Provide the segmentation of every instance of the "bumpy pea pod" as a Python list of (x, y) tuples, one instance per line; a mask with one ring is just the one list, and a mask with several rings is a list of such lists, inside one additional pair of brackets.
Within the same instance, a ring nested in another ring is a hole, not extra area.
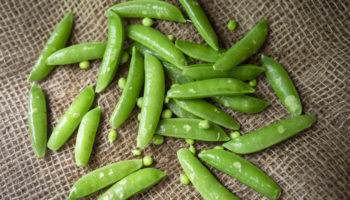
[(94, 92), (92, 86), (89, 86), (81, 91), (61, 118), (54, 129), (48, 141), (47, 145), (50, 150), (56, 151), (67, 141), (74, 131), (78, 126), (86, 112), (88, 111), (92, 104), (94, 100)]
[(184, 148), (177, 151), (178, 159), (185, 173), (195, 187), (199, 192), (204, 199), (207, 200), (219, 199), (222, 200), (240, 200), (224, 187), (198, 159), (187, 149)]
[(252, 55), (256, 53), (265, 41), (268, 31), (267, 19), (263, 19), (255, 26), (254, 26), (252, 30), (248, 32), (246, 36), (238, 42), (228, 50), (226, 52), (219, 60), (217, 60), (213, 67), (214, 70), (223, 71), (229, 70), (242, 62)]
[(266, 107), (270, 105), (271, 104), (267, 101), (258, 98), (245, 95), (238, 95), (236, 96), (215, 96), (210, 99), (212, 99), (216, 102), (224, 106), (236, 111), (243, 112), (249, 114), (257, 113), (263, 111)]
[(195, 59), (206, 62), (215, 62), (222, 56), (225, 51), (226, 50), (221, 50), (217, 51), (212, 48), (208, 46), (183, 40), (176, 40), (175, 42), (175, 46), (179, 49), (185, 54)]
[(29, 93), (28, 108), (28, 121), (29, 133), (33, 148), (35, 153), (38, 158), (44, 157), (46, 152), (47, 134), (47, 120), (46, 103), (44, 94), (42, 90), (38, 87), (36, 83), (33, 83)]
[(91, 194), (104, 188), (118, 181), (141, 168), (143, 166), (142, 159), (135, 159), (131, 160), (123, 161), (111, 164), (95, 170), (85, 175), (76, 182), (72, 187), (71, 191), (69, 195), (68, 200), (73, 200), (81, 198)]
[(228, 174), (254, 189), (270, 199), (278, 199), (281, 193), (281, 188), (269, 177), (265, 173), (248, 161), (241, 157), (232, 153), (228, 152), (224, 150), (216, 149), (212, 149), (210, 150), (205, 150), (199, 153), (198, 157), (204, 161), (208, 164), (221, 171)]
[(173, 83), (180, 83), (178, 84), (188, 83), (194, 81), (190, 78), (186, 77), (182, 75), (182, 70), (178, 68), (167, 62), (163, 62), (163, 65), (167, 76), (171, 79)]
[(137, 97), (139, 96), (144, 80), (144, 63), (143, 58), (139, 52), (138, 52), (134, 46), (132, 52), (132, 57), (131, 59), (129, 72), (126, 85), (120, 98), (112, 114), (110, 121), (111, 125), (115, 128), (118, 128), (130, 115), (137, 101)]
[(181, 108), (181, 107), (176, 104), (174, 100), (170, 100), (169, 103), (166, 104), (169, 109), (177, 116), (183, 118), (187, 118), (200, 119), (200, 118), (192, 114)]
[(68, 39), (69, 38), (72, 27), (73, 19), (73, 14), (69, 11), (64, 17), (58, 24), (45, 45), (30, 74), (28, 78), (28, 81), (40, 80), (45, 77), (53, 70), (54, 66), (51, 66), (46, 64), (46, 60), (51, 54), (65, 46)]
[(153, 51), (141, 44), (136, 42), (135, 42), (131, 44), (126, 48), (126, 52), (127, 50), (131, 55), (132, 51), (132, 48), (135, 46), (138, 51), (144, 56), (147, 53), (156, 57), (160, 60), (163, 61), (165, 61), (165, 59), (163, 58), (157, 53)]
[(223, 144), (224, 147), (236, 153), (243, 154), (247, 154), (256, 152), (267, 148), (273, 145), (283, 141), (310, 127), (316, 120), (315, 115), (301, 115), (291, 118), (285, 119), (270, 125), (249, 133), (243, 135)]
[(293, 83), (288, 74), (282, 66), (276, 61), (271, 58), (262, 55), (261, 58), (263, 66), (266, 70), (266, 72), (265, 73), (273, 89), (282, 103), (293, 116), (295, 116), (300, 115), (302, 111), (302, 107), (298, 93)]
[(99, 72), (98, 78), (96, 86), (96, 92), (98, 93), (103, 91), (110, 83), (114, 77), (117, 70), (122, 52), (122, 49), (124, 41), (124, 30), (122, 20), (117, 14), (112, 11), (106, 11), (106, 15), (108, 18), (108, 40)]

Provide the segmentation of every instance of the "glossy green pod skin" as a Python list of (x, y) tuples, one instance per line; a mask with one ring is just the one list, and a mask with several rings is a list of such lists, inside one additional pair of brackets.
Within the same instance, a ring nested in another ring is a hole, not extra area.
[(258, 51), (263, 44), (267, 36), (268, 30), (267, 20), (263, 19), (249, 31), (245, 37), (238, 42), (228, 50), (226, 52), (219, 60), (217, 60), (213, 66), (213, 70), (224, 71), (229, 70), (236, 66)]
[(211, 46), (214, 50), (218, 51), (219, 50), (218, 45), (218, 41), (217, 36), (208, 19), (204, 12), (200, 6), (197, 0), (179, 0), (179, 1), (183, 7), (196, 28), (200, 34), (210, 47)]
[(59, 50), (50, 55), (47, 59), (46, 62), (47, 65), (61, 65), (77, 63), (84, 61), (92, 60), (102, 58), (106, 47), (106, 43), (104, 42), (91, 42), (89, 43), (83, 43), (75, 45), (70, 46)]
[(171, 99), (167, 104), (166, 104), (169, 109), (177, 116), (183, 118), (187, 118), (200, 119), (200, 118), (190, 113), (183, 109), (175, 103), (175, 101)]
[(106, 15), (108, 18), (108, 40), (99, 72), (95, 91), (98, 93), (102, 92), (110, 83), (113, 79), (118, 68), (119, 63), (122, 53), (122, 49), (124, 41), (124, 29), (123, 25), (122, 20), (117, 14), (112, 11), (106, 11)]
[(91, 110), (84, 115), (80, 124), (77, 135), (75, 150), (75, 160), (78, 167), (82, 167), (87, 165), (90, 157), (95, 139), (96, 133), (97, 132), (100, 120), (101, 111), (100, 106), (96, 108)]
[(144, 81), (144, 61), (142, 55), (137, 51), (135, 47), (134, 47), (132, 52), (132, 56), (126, 85), (114, 110), (111, 117), (110, 122), (113, 128), (117, 128), (125, 122), (125, 121), (130, 115), (137, 102), (137, 99), (141, 91)]
[(246, 95), (238, 95), (236, 96), (215, 96), (211, 98), (211, 99), (220, 104), (233, 110), (246, 113), (249, 114), (258, 113), (262, 111), (268, 106), (271, 104), (269, 102), (259, 98), (253, 97)]
[(171, 79), (173, 83), (177, 83), (181, 84), (188, 83), (194, 81), (190, 78), (186, 77), (182, 75), (182, 70), (171, 64), (167, 62), (164, 62), (162, 63), (165, 70), (167, 76)]
[(136, 1), (129, 1), (117, 4), (108, 9), (117, 13), (120, 17), (125, 18), (143, 18), (147, 17), (155, 19), (160, 19), (185, 23), (186, 21), (181, 12), (178, 8), (171, 4), (163, 1), (145, 0), (140, 0)]
[(224, 150), (216, 149), (212, 149), (208, 150), (205, 150), (199, 153), (198, 156), (203, 161), (217, 169), (233, 177), (257, 191), (270, 199), (278, 199), (281, 193), (281, 188), (269, 177), (265, 173), (248, 161), (241, 157), (232, 153), (228, 152)]
[(95, 170), (87, 174), (82, 177), (76, 182), (74, 184), (69, 195), (68, 200), (73, 200), (81, 198), (87, 196), (108, 186), (118, 181), (132, 173), (138, 170), (143, 166), (142, 159), (134, 159), (132, 160), (122, 161), (111, 164)]
[(38, 158), (44, 157), (46, 152), (47, 134), (47, 119), (46, 102), (44, 94), (40, 87), (34, 82), (31, 88), (29, 93), (28, 104), (28, 121), (29, 133), (33, 148), (35, 153)]
[(226, 141), (231, 140), (222, 129), (218, 126), (212, 123), (208, 129), (203, 129), (199, 128), (200, 119), (180, 118), (171, 118), (169, 119), (162, 119), (159, 123), (155, 134), (165, 136), (179, 138), (191, 139), (203, 141), (212, 141), (210, 142), (219, 141)]
[(189, 179), (194, 186), (205, 200), (211, 200), (215, 199), (220, 200), (240, 200), (224, 187), (211, 173), (188, 149), (183, 148), (177, 151), (177, 156), (182, 168)]
[(164, 96), (165, 90), (165, 83), (163, 67), (159, 60), (155, 57), (149, 54), (145, 54), (145, 79), (143, 101), (143, 105), (141, 111), (141, 118), (139, 126), (138, 134), (137, 139), (137, 147), (142, 148), (142, 149), (146, 147), (152, 138), (157, 126), (163, 107)]
[(265, 69), (266, 69), (265, 73), (273, 89), (282, 103), (286, 108), (293, 116), (297, 116), (301, 114), (302, 112), (302, 105), (297, 91), (293, 83), (288, 74), (285, 70), (278, 62), (273, 59), (266, 56), (261, 56), (262, 64)]
[(46, 64), (46, 60), (51, 54), (65, 46), (68, 40), (72, 28), (73, 20), (73, 13), (69, 12), (68, 12), (55, 28), (50, 37), (45, 45), (30, 74), (28, 78), (28, 81), (40, 80), (47, 76), (53, 69), (55, 67)]
[(50, 150), (56, 151), (67, 141), (74, 131), (77, 128), (83, 117), (86, 114), (93, 103), (94, 99), (94, 92), (92, 86), (88, 86), (80, 92), (69, 107), (61, 118), (52, 132), (47, 145)]
[(183, 109), (190, 113), (199, 117), (210, 121), (223, 127), (233, 130), (239, 130), (240, 126), (240, 125), (237, 120), (236, 120), (226, 113), (220, 109), (204, 100), (200, 99), (184, 99), (182, 100), (178, 99), (174, 99), (175, 102)]
[(147, 53), (156, 57), (160, 60), (163, 61), (165, 61), (165, 59), (163, 58), (157, 53), (153, 51), (141, 44), (136, 42), (135, 42), (131, 44), (126, 48), (126, 52), (127, 50), (131, 55), (132, 51), (132, 48), (135, 46), (138, 51), (144, 56)]
[(177, 49), (173, 43), (169, 40), (167, 36), (164, 35), (155, 29), (153, 28), (137, 24), (127, 26), (126, 33), (129, 38), (145, 46), (151, 50), (157, 53), (166, 60), (172, 64), (176, 65), (178, 67), (182, 68), (187, 65), (187, 61), (185, 57), (181, 51)]
[(315, 123), (316, 119), (315, 115), (301, 115), (291, 118), (285, 119), (270, 125), (264, 127), (252, 132), (243, 135), (223, 144), (224, 147), (230, 150), (235, 153), (243, 154), (247, 154), (256, 152), (265, 149), (269, 147), (285, 140), (291, 137), (308, 128)]
[(191, 42), (183, 40), (176, 40), (175, 42), (175, 46), (179, 49), (185, 54), (195, 59), (206, 62), (211, 62), (211, 63), (215, 62), (222, 56), (225, 51), (226, 50), (219, 50), (217, 51), (210, 47), (205, 45)]

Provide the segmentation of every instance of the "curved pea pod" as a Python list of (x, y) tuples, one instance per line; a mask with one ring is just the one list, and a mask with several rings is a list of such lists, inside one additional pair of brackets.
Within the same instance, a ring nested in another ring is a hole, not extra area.
[(263, 19), (248, 32), (246, 36), (238, 42), (228, 50), (226, 52), (219, 60), (217, 60), (213, 67), (214, 70), (223, 71), (229, 70), (234, 67), (236, 66), (258, 51), (263, 44), (266, 38), (268, 31), (267, 19)]
[(51, 54), (65, 46), (68, 39), (69, 38), (72, 27), (73, 21), (73, 13), (69, 12), (68, 12), (55, 28), (50, 37), (45, 45), (30, 74), (28, 78), (28, 81), (40, 80), (45, 77), (53, 70), (54, 66), (51, 66), (46, 64), (46, 60)]
[(95, 92), (99, 93), (103, 91), (110, 83), (113, 79), (117, 70), (122, 52), (122, 49), (124, 41), (124, 30), (122, 20), (117, 14), (112, 11), (106, 11), (106, 15), (108, 18), (108, 40), (99, 72)]
[(258, 98), (245, 95), (238, 95), (236, 96), (215, 96), (210, 99), (212, 99), (216, 102), (224, 106), (236, 111), (243, 112), (249, 114), (257, 113), (263, 111), (266, 107), (270, 105), (271, 104), (267, 101)]
[(138, 97), (142, 88), (144, 80), (144, 63), (143, 58), (139, 52), (138, 52), (135, 47), (133, 49), (127, 81), (126, 85), (120, 98), (111, 116), (110, 123), (114, 128), (118, 128), (129, 116), (135, 106)]
[(176, 40), (175, 42), (175, 46), (179, 49), (185, 54), (195, 59), (206, 62), (215, 62), (222, 56), (225, 51), (226, 50), (219, 50), (217, 51), (212, 48), (208, 46), (183, 40)]
[(224, 187), (198, 159), (187, 149), (183, 148), (177, 151), (177, 156), (182, 168), (187, 176), (198, 191), (205, 200), (211, 200), (215, 199), (226, 200), (240, 200)]
[(216, 149), (209, 150), (205, 150), (199, 153), (198, 157), (202, 160), (208, 164), (221, 171), (228, 174), (233, 177), (257, 191), (270, 199), (278, 199), (281, 193), (281, 188), (269, 177), (265, 173), (248, 161), (241, 157), (232, 153), (228, 152), (224, 150)]
[(165, 59), (163, 58), (157, 53), (153, 51), (141, 44), (136, 42), (135, 42), (131, 44), (125, 49), (131, 54), (132, 52), (132, 48), (135, 46), (138, 51), (144, 56), (147, 53), (156, 57), (160, 60), (163, 61), (165, 61)]
[(168, 90), (167, 96), (170, 98), (189, 99), (199, 98), (203, 98), (221, 95), (237, 95), (250, 93), (254, 93), (256, 91), (245, 83), (239, 80), (231, 78), (218, 78), (214, 79), (209, 79), (191, 82), (185, 84), (179, 85), (174, 86)]
[(230, 150), (235, 153), (243, 154), (247, 154), (256, 152), (265, 149), (269, 147), (285, 140), (310, 127), (316, 120), (315, 115), (302, 115), (291, 118), (286, 119), (275, 123), (252, 132), (248, 133), (223, 144), (224, 147)]
[(155, 29), (153, 28), (137, 24), (127, 26), (126, 30), (127, 36), (131, 39), (145, 46), (151, 50), (157, 53), (167, 61), (181, 68), (188, 65), (185, 57), (181, 51), (177, 49), (173, 43), (164, 35)]
[(282, 103), (293, 116), (295, 116), (300, 115), (302, 111), (302, 107), (298, 93), (293, 83), (288, 74), (282, 66), (276, 61), (271, 58), (262, 55), (261, 58), (263, 66), (266, 70), (266, 72), (265, 73), (273, 89)]
[(182, 70), (176, 67), (169, 63), (165, 62), (163, 62), (163, 66), (165, 70), (167, 76), (171, 79), (173, 83), (180, 83), (178, 84), (188, 83), (194, 81), (190, 78), (186, 77), (182, 75)]
[(177, 99), (173, 99), (180, 107), (188, 112), (201, 118), (204, 119), (208, 120), (214, 123), (229, 129), (234, 130), (239, 130), (240, 126), (240, 125), (236, 120), (226, 113), (220, 109), (204, 100), (198, 99), (193, 100), (189, 99), (185, 99), (181, 100)]
[(72, 187), (71, 191), (69, 195), (68, 200), (72, 200), (81, 198), (87, 196), (108, 186), (118, 181), (132, 173), (138, 170), (143, 166), (142, 159), (134, 159), (132, 160), (122, 161), (111, 164), (95, 170), (85, 175), (76, 182)]
[(190, 113), (183, 109), (179, 106), (176, 104), (174, 100), (170, 100), (168, 104), (167, 102), (167, 107), (177, 116), (183, 118), (187, 118), (200, 119), (200, 118)]
[(66, 111), (57, 124), (52, 133), (48, 141), (47, 145), (50, 150), (56, 151), (67, 141), (74, 131), (78, 126), (86, 112), (87, 112), (93, 103), (94, 99), (94, 92), (92, 86), (88, 86), (79, 93), (70, 106)]
[(47, 121), (46, 102), (44, 94), (40, 87), (34, 82), (31, 88), (29, 93), (28, 106), (28, 121), (29, 133), (33, 148), (35, 153), (38, 158), (44, 157), (46, 152), (47, 134)]

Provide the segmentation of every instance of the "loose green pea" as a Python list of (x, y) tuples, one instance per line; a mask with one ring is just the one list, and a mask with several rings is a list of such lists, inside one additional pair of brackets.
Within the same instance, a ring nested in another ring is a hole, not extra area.
[(79, 63), (79, 67), (82, 69), (86, 69), (89, 68), (90, 64), (90, 62), (88, 61), (83, 61)]
[(154, 21), (150, 18), (149, 17), (145, 17), (144, 19), (143, 17), (142, 24), (145, 26), (151, 26), (156, 22)]
[(254, 79), (249, 81), (249, 84), (251, 87), (255, 87), (257, 85), (257, 81), (258, 80)]
[(191, 144), (189, 148), (188, 148), (191, 153), (195, 155), (196, 154), (196, 150), (194, 146), (192, 145)]
[(173, 117), (172, 116), (172, 111), (168, 109), (167, 109), (163, 110), (163, 111), (161, 115), (162, 118), (165, 119)]
[(124, 89), (126, 84), (126, 79), (122, 77), (122, 79), (121, 77), (118, 81), (118, 86), (122, 89)]
[(154, 135), (152, 139), (153, 140), (153, 144), (158, 145), (160, 145), (164, 143), (164, 137), (160, 135)]
[(142, 108), (143, 102), (143, 97), (139, 97), (137, 100), (137, 106), (140, 108)]
[(117, 138), (117, 131), (113, 130), (111, 130), (108, 135), (108, 137), (110, 144), (114, 142)]
[(175, 41), (175, 37), (173, 35), (169, 35), (167, 36), (170, 41), (174, 42)]
[(142, 120), (141, 119), (141, 114), (140, 112), (137, 116), (138, 121)]
[(143, 153), (139, 150), (137, 149), (133, 149), (135, 150), (132, 150), (132, 154), (135, 156), (139, 156)]
[(187, 139), (189, 138), (185, 139), (186, 143), (190, 145), (192, 145), (196, 142), (192, 139)]
[(210, 126), (210, 124), (208, 120), (204, 120), (200, 121), (198, 125), (200, 129), (208, 129)]
[(125, 64), (129, 59), (130, 56), (128, 52), (124, 51), (123, 51), (120, 62), (121, 65)]
[(153, 159), (149, 156), (145, 156), (143, 159), (143, 164), (144, 166), (148, 166), (152, 165), (153, 161)]
[(227, 26), (227, 27), (230, 31), (234, 31), (236, 28), (236, 21), (232, 19), (231, 22), (230, 20)]
[(223, 150), (225, 148), (222, 146), (215, 146), (214, 149), (218, 149)]
[(234, 139), (240, 136), (240, 132), (236, 131), (235, 131), (231, 133), (230, 136), (233, 140)]
[(188, 177), (184, 174), (180, 174), (180, 182), (185, 185), (191, 184), (190, 183), (190, 181)]

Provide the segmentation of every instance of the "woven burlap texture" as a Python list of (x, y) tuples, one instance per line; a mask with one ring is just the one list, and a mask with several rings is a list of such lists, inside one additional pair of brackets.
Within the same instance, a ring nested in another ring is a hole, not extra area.
[[(281, 199), (321, 199), (344, 200), (350, 198), (350, 128), (350, 81), (350, 31), (350, 2), (321, 0), (309, 1), (217, 0), (213, 1), (201, 0), (201, 4), (206, 12), (218, 35), (221, 47), (228, 48), (244, 36), (250, 28), (263, 18), (267, 18), (269, 25), (269, 36), (259, 53), (246, 62), (260, 64), (259, 57), (261, 53), (277, 59), (286, 69), (295, 83), (303, 104), (304, 113), (313, 113), (317, 115), (318, 121), (314, 126), (289, 140), (257, 153), (243, 156), (248, 160), (263, 170), (284, 189)], [(57, 152), (48, 151), (44, 159), (37, 159), (32, 149), (27, 127), (27, 97), (31, 84), (25, 81), (34, 63), (51, 32), (67, 11), (74, 12), (74, 26), (68, 45), (86, 42), (107, 40), (107, 22), (104, 11), (119, 1), (62, 1), (58, 0), (34, 1), (2, 0), (0, 6), (0, 193), (0, 199), (66, 199), (73, 183), (88, 172), (114, 162), (133, 158), (131, 150), (135, 148), (139, 109), (135, 109), (129, 119), (118, 130), (118, 138), (112, 145), (108, 143), (107, 134), (111, 128), (108, 122), (112, 111), (122, 91), (117, 85), (117, 79), (127, 76), (128, 64), (119, 67), (116, 77), (105, 92), (97, 95), (94, 106), (102, 106), (102, 118), (88, 167), (78, 168), (74, 161), (75, 132), (69, 141)], [(50, 133), (75, 96), (85, 87), (96, 83), (97, 74), (101, 61), (92, 61), (91, 69), (80, 70), (78, 65), (58, 66), (44, 79), (38, 82), (46, 94), (48, 107), (48, 132)], [(154, 187), (131, 199), (202, 199), (193, 186), (185, 186), (179, 183), (178, 174), (183, 173), (176, 156), (177, 149), (189, 146), (181, 139), (166, 138), (165, 144), (159, 146), (149, 145), (143, 155), (152, 155), (155, 161), (154, 167), (161, 169), (167, 173), (167, 177)], [(242, 124), (242, 134), (291, 116), (281, 105), (264, 75), (258, 78), (257, 96), (270, 101), (271, 105), (262, 113), (250, 115), (226, 110)], [(173, 34), (176, 38), (204, 43), (191, 22), (183, 24), (168, 21), (157, 20), (156, 28), (165, 34)], [(213, 173), (229, 190), (242, 199), (267, 199), (261, 195), (238, 181), (210, 167)], [(219, 143), (195, 142), (197, 151), (213, 147)], [(234, 32), (227, 30), (226, 25), (233, 18), (239, 24)], [(140, 23), (140, 20), (125, 20), (126, 23)], [(96, 199), (100, 192), (86, 199)], [(173, 4), (180, 7), (179, 1), (172, 0)]]

